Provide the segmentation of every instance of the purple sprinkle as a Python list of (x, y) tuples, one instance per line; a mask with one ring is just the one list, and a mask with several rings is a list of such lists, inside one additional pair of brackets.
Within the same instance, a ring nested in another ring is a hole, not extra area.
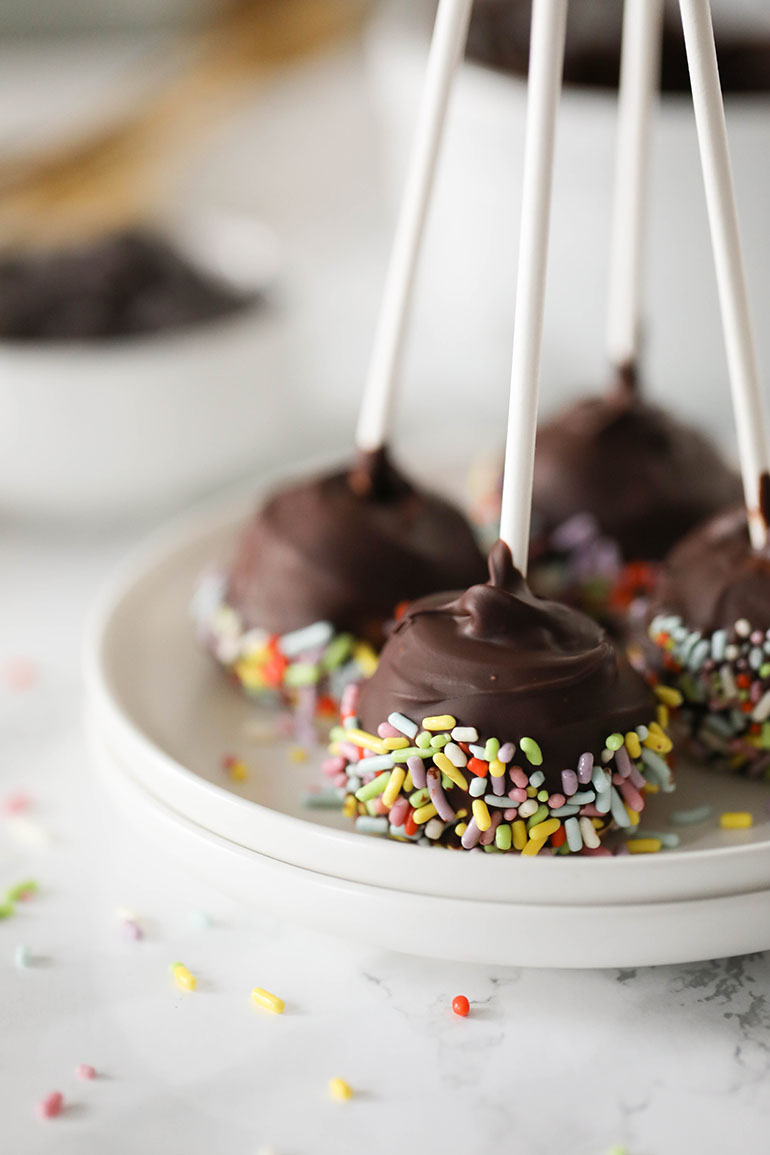
[(425, 787), (426, 783), (426, 769), (422, 758), (414, 755), (407, 758), (407, 768), (411, 773), (412, 781), (416, 789), (421, 789)]
[(140, 941), (143, 937), (143, 933), (141, 928), (135, 921), (126, 919), (123, 923), (123, 931), (125, 936), (133, 941)]
[(636, 766), (632, 766), (632, 770), (627, 779), (638, 789), (642, 789), (646, 784), (646, 780)]
[(510, 762), (515, 752), (515, 748), (514, 744), (510, 742), (505, 742), (500, 748), (498, 752), (498, 760), (506, 764)]
[(592, 777), (594, 762), (592, 753), (583, 753), (578, 760), (577, 775), (579, 783), (586, 784), (590, 782)]
[(615, 753), (614, 760), (618, 772), (625, 778), (630, 776), (634, 768), (625, 745), (619, 748)]
[(561, 772), (561, 778), (563, 791), (566, 796), (571, 796), (577, 791), (578, 785), (578, 780), (575, 771), (567, 769)]
[(441, 783), (440, 772), (436, 769), (431, 769), (427, 771), (427, 784), (430, 798), (437, 811), (438, 816), (445, 822), (451, 821), (455, 817), (455, 813), (445, 796)]
[(502, 820), (502, 817), (499, 812), (492, 812), (490, 816), (491, 823), (487, 830), (482, 833), (479, 840), (481, 846), (491, 845), (494, 841), (496, 830)]
[(491, 783), (492, 791), (496, 796), (503, 796), (505, 793), (505, 785), (506, 785), (504, 776), (496, 777), (490, 774), (489, 779)]
[(551, 535), (551, 543), (556, 550), (569, 552), (595, 539), (599, 531), (598, 523), (593, 515), (586, 513), (580, 513), (573, 516), (556, 528)]
[(476, 846), (481, 836), (481, 832), (478, 827), (475, 818), (471, 818), (461, 838), (462, 847), (467, 850)]

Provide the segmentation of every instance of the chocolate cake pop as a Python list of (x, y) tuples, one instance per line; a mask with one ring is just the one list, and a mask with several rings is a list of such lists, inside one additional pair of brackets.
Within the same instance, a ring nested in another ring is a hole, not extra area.
[(582, 399), (539, 427), (536, 446), (530, 572), (531, 585), (536, 592), (575, 604), (617, 631), (629, 606), (651, 589), (658, 563), (679, 540), (703, 521), (740, 500), (740, 481), (704, 436), (643, 398), (629, 376), (621, 377), (607, 394)]
[(409, 605), (384, 647), (377, 671), (343, 713), (343, 724), (334, 733), (327, 771), (346, 792), (346, 808), (361, 830), (469, 849), (479, 846), (534, 855), (547, 846), (558, 853), (599, 851), (601, 836), (613, 827), (630, 828), (638, 823), (648, 781), (663, 790), (671, 790), (671, 773), (665, 758), (671, 748), (654, 695), (597, 623), (569, 607), (535, 597), (513, 564), (509, 547), (499, 540), (490, 553), (488, 581), (457, 593), (436, 594)]
[(353, 469), (327, 473), (280, 490), (261, 506), (245, 529), (227, 572), (205, 582), (196, 601), (196, 614), (202, 634), (216, 656), (249, 694), (278, 693), (285, 698), (305, 697), (310, 710), (326, 697), (337, 698), (347, 681), (372, 673), (386, 627), (400, 602), (433, 592), (449, 583), (472, 582), (485, 574), (485, 564), (468, 523), (452, 505), (410, 483), (382, 452), (361, 456)]
[(679, 543), (663, 565), (653, 599), (647, 640), (632, 655), (654, 682), (680, 692), (684, 703), (678, 716), (690, 753), (720, 768), (746, 772), (752, 776), (770, 776), (770, 552), (751, 548), (745, 509), (738, 509), (717, 517)]

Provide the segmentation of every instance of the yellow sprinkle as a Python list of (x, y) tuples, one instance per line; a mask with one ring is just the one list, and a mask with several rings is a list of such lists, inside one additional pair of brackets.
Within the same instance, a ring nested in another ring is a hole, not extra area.
[(285, 1008), (285, 1003), (281, 998), (262, 988), (256, 987), (251, 991), (251, 998), (253, 1003), (275, 1014), (282, 1014)]
[(723, 812), (720, 816), (720, 826), (724, 829), (745, 829), (753, 826), (753, 817), (751, 813), (747, 812)]
[(648, 736), (643, 743), (645, 747), (658, 753), (667, 754), (673, 747), (673, 743), (665, 736), (650, 731)]
[(488, 830), (491, 824), (491, 820), (488, 807), (483, 798), (475, 798), (472, 803), (472, 813), (478, 827), (482, 832)]
[(234, 667), (234, 671), (239, 681), (246, 689), (257, 690), (265, 688), (266, 684), (265, 680), (261, 672), (260, 667), (249, 661), (238, 661)]
[(625, 744), (630, 757), (635, 760), (641, 758), (641, 744), (638, 736), (634, 731), (626, 732), (625, 739)]
[(506, 764), (498, 760), (492, 760), (489, 765), (489, 772), (492, 777), (499, 778), (503, 776), (506, 772)]
[(467, 780), (460, 769), (454, 766), (446, 755), (439, 751), (433, 755), (433, 762), (454, 784), (467, 792), (468, 787)]
[(405, 781), (406, 775), (405, 769), (401, 766), (397, 766), (391, 771), (387, 786), (382, 795), (382, 803), (389, 810), (397, 798)]
[(404, 792), (408, 794), (412, 792), (414, 785), (411, 773), (408, 769), (406, 776), (403, 786)]
[(455, 828), (456, 833), (460, 836), (464, 834), (467, 828), (467, 824), (464, 822), (458, 822)]
[(463, 807), (456, 811), (455, 818), (465, 818), (468, 816), (468, 812), (467, 808)]
[(525, 821), (518, 819), (512, 823), (512, 837), (515, 850), (521, 850), (528, 844), (528, 838)]
[(422, 728), (429, 731), (448, 731), (454, 728), (457, 724), (456, 719), (449, 715), (426, 717), (422, 721)]
[(551, 818), (543, 821), (532, 827), (529, 832), (529, 840), (543, 841), (549, 837), (559, 829), (561, 825), (561, 821), (555, 818)]
[(654, 690), (657, 697), (667, 706), (673, 708), (677, 708), (682, 705), (683, 699), (681, 692), (671, 687), (663, 685), (655, 685)]
[(172, 966), (172, 971), (176, 984), (182, 989), (188, 991), (194, 991), (197, 985), (197, 980), (182, 963), (174, 963)]
[(370, 645), (364, 642), (357, 642), (353, 649), (353, 658), (360, 668), (365, 677), (371, 677), (377, 668), (378, 660), (377, 655)]
[(646, 782), (644, 787), (642, 788), (642, 792), (646, 794), (653, 795), (658, 793), (660, 789), (658, 785), (650, 782)]
[(386, 751), (389, 751), (406, 748), (410, 745), (409, 741), (406, 737), (400, 736), (402, 737), (390, 737), (383, 739), (383, 745)]
[(630, 820), (632, 826), (636, 826), (639, 825), (640, 819), (640, 813), (634, 810), (627, 805), (626, 804), (625, 808)]
[(527, 796), (530, 798), (534, 798), (537, 794), (537, 788), (529, 786), (526, 789)]
[(545, 844), (545, 839), (536, 840), (532, 839), (527, 841), (525, 845), (521, 849), (522, 856), (533, 856), (537, 855)]
[(346, 797), (343, 806), (343, 813), (345, 817), (350, 818), (354, 817), (356, 815), (358, 808), (357, 801), (352, 794)]
[(670, 712), (668, 707), (664, 704), (660, 703), (657, 708), (656, 712), (659, 725), (665, 732), (668, 728), (670, 723)]
[(353, 1091), (350, 1085), (346, 1081), (339, 1077), (334, 1077), (329, 1080), (328, 1089), (331, 1098), (339, 1102), (349, 1101), (353, 1096)]
[(595, 829), (600, 830), (604, 827), (605, 821), (603, 818), (593, 817), (591, 821)]
[(235, 760), (227, 765), (227, 772), (230, 778), (236, 781), (246, 781), (249, 777), (249, 771), (247, 766), (241, 760)]
[(626, 846), (631, 854), (636, 854), (655, 853), (661, 850), (662, 844), (661, 840), (656, 838), (638, 838), (636, 839), (631, 839), (626, 842)]
[(294, 763), (302, 763), (307, 761), (308, 755), (307, 751), (304, 747), (298, 746), (293, 746), (289, 748), (288, 755), (290, 760)]
[(432, 817), (436, 816), (437, 812), (436, 807), (431, 803), (429, 803), (413, 811), (413, 819), (416, 824), (419, 825), (426, 823)]
[(387, 752), (383, 740), (376, 736), (358, 729), (351, 728), (345, 731), (345, 741), (349, 742), (360, 747), (369, 749), (378, 754), (383, 754)]

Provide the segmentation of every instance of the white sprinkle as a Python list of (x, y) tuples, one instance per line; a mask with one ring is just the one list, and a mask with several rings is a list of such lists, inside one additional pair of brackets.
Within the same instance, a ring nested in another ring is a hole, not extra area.
[(764, 722), (770, 715), (770, 689), (760, 698), (755, 708), (752, 715), (753, 720), (757, 722)]
[(469, 743), (478, 741), (478, 732), (476, 728), (472, 727), (455, 727), (451, 732), (452, 739), (456, 742), (464, 742)]
[(588, 817), (584, 816), (579, 819), (579, 826), (584, 845), (590, 849), (597, 849), (600, 845), (600, 840), (592, 823)]
[(291, 659), (299, 656), (303, 653), (327, 645), (334, 635), (334, 629), (330, 622), (324, 621), (318, 621), (308, 626), (281, 636), (278, 644), (284, 656)]
[(735, 632), (738, 636), (743, 638), (748, 637), (751, 632), (751, 626), (747, 619), (743, 618), (736, 621), (734, 626)]
[(389, 724), (409, 738), (414, 738), (418, 734), (419, 726), (404, 715), (398, 712), (394, 712), (389, 715), (387, 720)]
[(443, 752), (447, 756), (454, 766), (461, 768), (467, 766), (467, 757), (463, 751), (454, 742), (448, 742), (444, 748)]

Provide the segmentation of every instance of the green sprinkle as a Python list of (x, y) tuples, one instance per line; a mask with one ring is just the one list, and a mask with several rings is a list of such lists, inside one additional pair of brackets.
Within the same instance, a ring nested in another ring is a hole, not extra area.
[(537, 800), (541, 802), (546, 802), (549, 797), (549, 792), (544, 789), (538, 792), (536, 796)]
[(427, 731), (423, 730), (416, 736), (415, 742), (418, 747), (425, 748), (431, 746), (432, 735)]
[(489, 738), (485, 744), (485, 757), (487, 761), (492, 761), (496, 760), (500, 747), (500, 743), (498, 739), (494, 738)]
[(766, 662), (760, 666), (759, 673), (760, 677), (764, 679), (770, 677), (770, 663)]
[(713, 812), (712, 806), (705, 804), (694, 808), (678, 810), (671, 813), (668, 820), (675, 825), (693, 825), (698, 824), (710, 818)]
[(410, 795), (409, 798), (410, 805), (415, 809), (417, 809), (426, 804), (427, 804), (430, 798), (429, 792), (427, 787), (424, 787)]
[(415, 746), (390, 751), (389, 755), (393, 762), (397, 763), (401, 762), (405, 762), (411, 757), (416, 756), (425, 759), (431, 758), (434, 752), (429, 746), (427, 749)]
[(537, 742), (528, 737), (523, 737), (520, 741), (519, 746), (522, 752), (524, 753), (531, 765), (540, 766), (543, 761), (543, 756), (540, 748)]
[(618, 751), (624, 744), (624, 735), (617, 733), (612, 733), (606, 740), (606, 747), (612, 751)]
[(542, 805), (527, 819), (527, 830), (529, 831), (533, 827), (548, 818), (549, 814), (548, 806)]
[(38, 892), (38, 884), (33, 880), (29, 880), (17, 884), (8, 890), (6, 896), (7, 901), (13, 903), (22, 899), (26, 896)]
[(443, 771), (442, 774), (442, 787), (445, 791), (452, 789), (455, 784), (448, 777)]
[(317, 684), (321, 672), (319, 667), (315, 664), (298, 662), (290, 665), (286, 670), (284, 675), (283, 684), (289, 687), (295, 688)]
[(512, 841), (511, 827), (509, 823), (501, 823), (497, 828), (495, 835), (495, 843), (499, 850), (504, 851), (510, 850)]
[(672, 849), (678, 847), (680, 843), (680, 836), (672, 832), (662, 832), (642, 830), (638, 827), (629, 829), (628, 833), (634, 838), (649, 839), (655, 839), (659, 840), (662, 846), (667, 849)]
[(360, 801), (365, 802), (370, 800), (383, 793), (387, 786), (390, 776), (390, 772), (383, 772), (373, 779), (359, 788), (355, 793), (355, 797)]
[(352, 651), (354, 639), (351, 634), (341, 634), (332, 639), (325, 651), (322, 658), (322, 663), (323, 667), (326, 671), (330, 671), (342, 665), (350, 655)]
[(450, 735), (446, 734), (440, 734), (432, 736), (430, 744), (433, 750), (441, 750), (450, 740)]

